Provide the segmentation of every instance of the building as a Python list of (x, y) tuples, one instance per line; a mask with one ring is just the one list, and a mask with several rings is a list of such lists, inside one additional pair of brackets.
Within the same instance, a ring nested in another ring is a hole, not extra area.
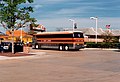
[(36, 26), (31, 24), (30, 26), (30, 30), (28, 31), (33, 32), (45, 32), (46, 30), (45, 26), (44, 26), (41, 24), (36, 25)]
[(4, 34), (6, 33), (0, 32), (0, 45), (2, 41), (7, 39), (8, 35)]
[[(39, 32), (45, 32), (46, 30), (46, 29), (43, 25), (39, 24), (35, 26), (33, 25), (32, 27), (30, 24), (30, 29), (29, 27), (27, 32), (26, 32), (22, 30), (15, 30), (14, 33), (14, 42), (16, 42), (20, 41), (26, 43), (31, 43), (32, 41), (33, 34)], [(6, 32), (6, 34), (5, 34), (1, 32), (0, 33), (0, 40), (4, 41), (5, 43), (5, 41), (8, 42), (12, 42), (13, 37), (11, 32), (8, 30)]]
[[(96, 41), (95, 37), (96, 39), (96, 29), (92, 27), (90, 28), (83, 28), (73, 29), (77, 31), (82, 31), (84, 33), (85, 39), (84, 37), (85, 42), (95, 42)], [(120, 41), (120, 30), (112, 29), (113, 30), (109, 29), (105, 29), (99, 28), (97, 30), (97, 42), (103, 42), (104, 38), (103, 40), (103, 37), (102, 37), (105, 32), (108, 31), (113, 34), (111, 35), (119, 39), (119, 43)], [(72, 29), (66, 29), (69, 30), (74, 30)]]
[[(28, 35), (27, 33), (22, 30), (15, 30), (14, 33), (14, 40), (15, 42), (20, 41), (24, 42), (25, 43), (33, 42), (32, 41), (32, 35)], [(7, 38), (8, 41), (11, 41), (12, 39), (12, 34), (8, 31), (6, 31), (6, 35), (8, 35)]]

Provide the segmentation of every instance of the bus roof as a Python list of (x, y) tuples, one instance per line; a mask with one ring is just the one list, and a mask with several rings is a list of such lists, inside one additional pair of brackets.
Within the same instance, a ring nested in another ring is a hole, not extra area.
[(34, 35), (38, 35), (51, 34), (71, 34), (77, 32), (84, 33), (81, 31), (58, 31), (54, 32), (39, 32), (36, 34)]

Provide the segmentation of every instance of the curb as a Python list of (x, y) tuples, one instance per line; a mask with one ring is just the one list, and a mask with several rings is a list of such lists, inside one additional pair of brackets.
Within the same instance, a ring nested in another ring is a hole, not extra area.
[(27, 53), (30, 54), (36, 54), (34, 55), (24, 56), (16, 57), (12, 57), (0, 56), (0, 60), (6, 60), (17, 59), (30, 58), (38, 58), (42, 57), (40, 58), (45, 57), (49, 55), (44, 55), (47, 53), (43, 52), (36, 52), (34, 53)]
[(112, 48), (114, 49), (110, 48), (85, 48), (81, 50), (120, 50), (120, 49), (118, 49)]

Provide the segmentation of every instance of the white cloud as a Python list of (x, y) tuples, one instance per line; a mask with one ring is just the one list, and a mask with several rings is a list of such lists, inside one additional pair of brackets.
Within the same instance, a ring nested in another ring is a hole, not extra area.
[(39, 8), (43, 7), (43, 5), (37, 4), (35, 5), (34, 6), (35, 9), (39, 9)]
[(67, 0), (35, 0), (34, 3), (35, 4), (54, 4), (66, 1), (69, 1)]
[(70, 8), (64, 9), (64, 8), (58, 11), (57, 10), (55, 14), (67, 14), (65, 15), (69, 14), (73, 14), (83, 12), (85, 12), (85, 8), (78, 7), (76, 8)]

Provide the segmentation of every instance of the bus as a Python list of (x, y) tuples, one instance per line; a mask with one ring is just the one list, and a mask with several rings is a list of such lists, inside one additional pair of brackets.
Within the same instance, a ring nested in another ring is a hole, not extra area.
[(37, 49), (42, 48), (51, 48), (58, 49), (62, 51), (62, 50), (66, 50), (64, 51), (75, 49), (73, 50), (78, 50), (84, 47), (84, 39), (83, 32), (81, 31), (60, 31), (56, 32), (38, 32), (38, 33), (33, 35), (33, 48)]

